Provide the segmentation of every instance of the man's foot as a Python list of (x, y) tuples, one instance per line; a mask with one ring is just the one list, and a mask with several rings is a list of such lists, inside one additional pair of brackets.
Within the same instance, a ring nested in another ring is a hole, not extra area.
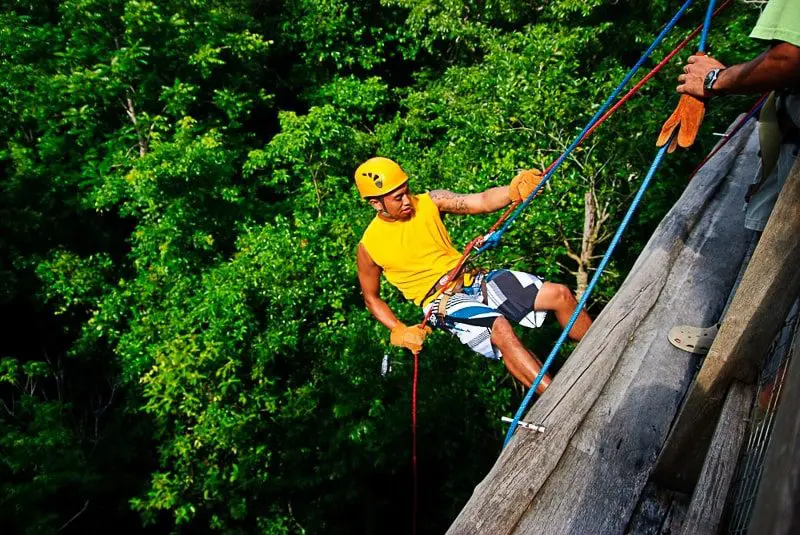
[(671, 344), (680, 349), (691, 353), (703, 355), (707, 354), (718, 332), (719, 324), (716, 324), (710, 327), (699, 327), (684, 325), (673, 327), (668, 334), (668, 338)]

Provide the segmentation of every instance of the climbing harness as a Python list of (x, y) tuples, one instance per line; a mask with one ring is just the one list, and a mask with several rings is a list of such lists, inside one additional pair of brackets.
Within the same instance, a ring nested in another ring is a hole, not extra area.
[(424, 308), (429, 304), (434, 302), (438, 299), (436, 306), (431, 308), (436, 309), (431, 315), (436, 317), (440, 321), (440, 325), (444, 325), (446, 317), (447, 304), (452, 296), (460, 292), (466, 287), (471, 286), (477, 279), (479, 282), (484, 303), (486, 302), (486, 279), (482, 275), (487, 274), (486, 270), (475, 268), (468, 268), (463, 264), (457, 273), (450, 272), (444, 276), (433, 286), (422, 300), (422, 307)]

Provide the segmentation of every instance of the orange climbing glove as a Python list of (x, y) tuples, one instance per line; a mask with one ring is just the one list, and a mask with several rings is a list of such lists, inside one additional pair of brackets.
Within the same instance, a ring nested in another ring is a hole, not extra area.
[(538, 185), (543, 178), (542, 172), (536, 169), (521, 170), (512, 180), (509, 186), (509, 196), (513, 202), (517, 202), (524, 201)]
[(419, 352), (422, 348), (426, 336), (432, 332), (431, 328), (426, 325), (423, 329), (418, 325), (414, 325), (409, 327), (399, 322), (391, 331), (390, 341), (392, 345), (406, 348), (415, 353)]
[(690, 147), (694, 142), (705, 114), (705, 101), (690, 95), (682, 95), (676, 108), (672, 114), (663, 125), (655, 146), (660, 147), (667, 143), (676, 128), (678, 128), (678, 132), (669, 147), (667, 152), (672, 153), (678, 145), (683, 148)]
[[(673, 153), (677, 146), (684, 148), (690, 147), (694, 142), (705, 114), (706, 101), (684, 93), (680, 99), (678, 104), (672, 114), (663, 125), (656, 144), (659, 148), (668, 142), (676, 127), (679, 131), (668, 148), (669, 153)], [(701, 52), (697, 52), (696, 55), (706, 55)]]

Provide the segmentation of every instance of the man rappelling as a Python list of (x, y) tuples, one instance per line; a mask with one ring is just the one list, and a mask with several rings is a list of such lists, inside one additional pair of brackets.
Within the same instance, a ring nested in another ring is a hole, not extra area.
[[(470, 269), (457, 270), (462, 255), (454, 247), (441, 218), (441, 213), (474, 215), (494, 212), (529, 197), (543, 176), (536, 170), (521, 171), (507, 186), (490, 188), (480, 193), (459, 194), (444, 190), (435, 190), (419, 195), (412, 193), (407, 175), (397, 163), (387, 158), (375, 157), (363, 163), (355, 172), (355, 181), (360, 194), (377, 213), (363, 235), (357, 250), (358, 277), (368, 310), (391, 331), (391, 344), (418, 352), (432, 326), (454, 335), (466, 346), (487, 358), (501, 360), (512, 375), (527, 387), (531, 386), (541, 368), (541, 363), (522, 343), (513, 330), (511, 321), (530, 328), (540, 328), (548, 311), (553, 311), (562, 328), (567, 324), (578, 303), (572, 293), (565, 285), (543, 281), (530, 273), (501, 269), (486, 272)], [(380, 295), (380, 278), (381, 274), (407, 298), (421, 307), (424, 314), (432, 310), (428, 324), (407, 326), (399, 320)], [(571, 339), (580, 341), (592, 323), (586, 311), (582, 311), (569, 333)], [(540, 394), (548, 387), (551, 378), (545, 376), (537, 389)]]

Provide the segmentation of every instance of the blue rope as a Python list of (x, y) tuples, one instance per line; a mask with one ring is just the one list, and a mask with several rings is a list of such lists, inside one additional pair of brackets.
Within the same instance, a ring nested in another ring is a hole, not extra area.
[(711, 25), (711, 21), (713, 13), (715, 6), (716, 0), (710, 0), (706, 13), (702, 32), (698, 47), (698, 51), (705, 52), (707, 41), (708, 33)]
[[(513, 435), (520, 420), (535, 392), (567, 337), (609, 261), (624, 232), (662, 161), (670, 144), (677, 133), (677, 128), (670, 137), (670, 140), (659, 149), (648, 172), (617, 230), (593, 277), (582, 296), (568, 322), (544, 363), (511, 422), (504, 441), (504, 448)], [(578, 144), (583, 136), (605, 110), (609, 104), (617, 95), (652, 51), (674, 25), (692, 1), (688, 0), (683, 6), (625, 78), (584, 130), (560, 157), (549, 173), (545, 176), (537, 187), (515, 211), (502, 228), (489, 238), (491, 245), (485, 245), (478, 250), (478, 254), (490, 246), (497, 246), (500, 238), (520, 212), (529, 204), (553, 173)], [(698, 50), (704, 53), (716, 1), (709, 0)]]
[(670, 143), (677, 133), (677, 129), (670, 137), (670, 141), (659, 149), (651, 166), (628, 210), (618, 228), (593, 277), (582, 296), (567, 324), (543, 365), (540, 371), (517, 411), (509, 428), (504, 441), (504, 447), (507, 445), (513, 435), (520, 420), (536, 390), (568, 335), (603, 272), (641, 200), (662, 160)]
[(612, 93), (571, 144), (558, 159), (549, 172), (545, 174), (541, 181), (520, 206), (515, 210), (502, 227), (487, 237), (485, 242), (474, 253), (475, 257), (488, 249), (497, 246), (502, 236), (517, 217), (529, 204), (559, 167), (578, 145), (584, 136), (604, 113), (639, 69), (649, 57), (654, 50), (663, 40), (669, 32), (676, 24), (694, 0), (687, 0), (667, 24), (645, 52)]

